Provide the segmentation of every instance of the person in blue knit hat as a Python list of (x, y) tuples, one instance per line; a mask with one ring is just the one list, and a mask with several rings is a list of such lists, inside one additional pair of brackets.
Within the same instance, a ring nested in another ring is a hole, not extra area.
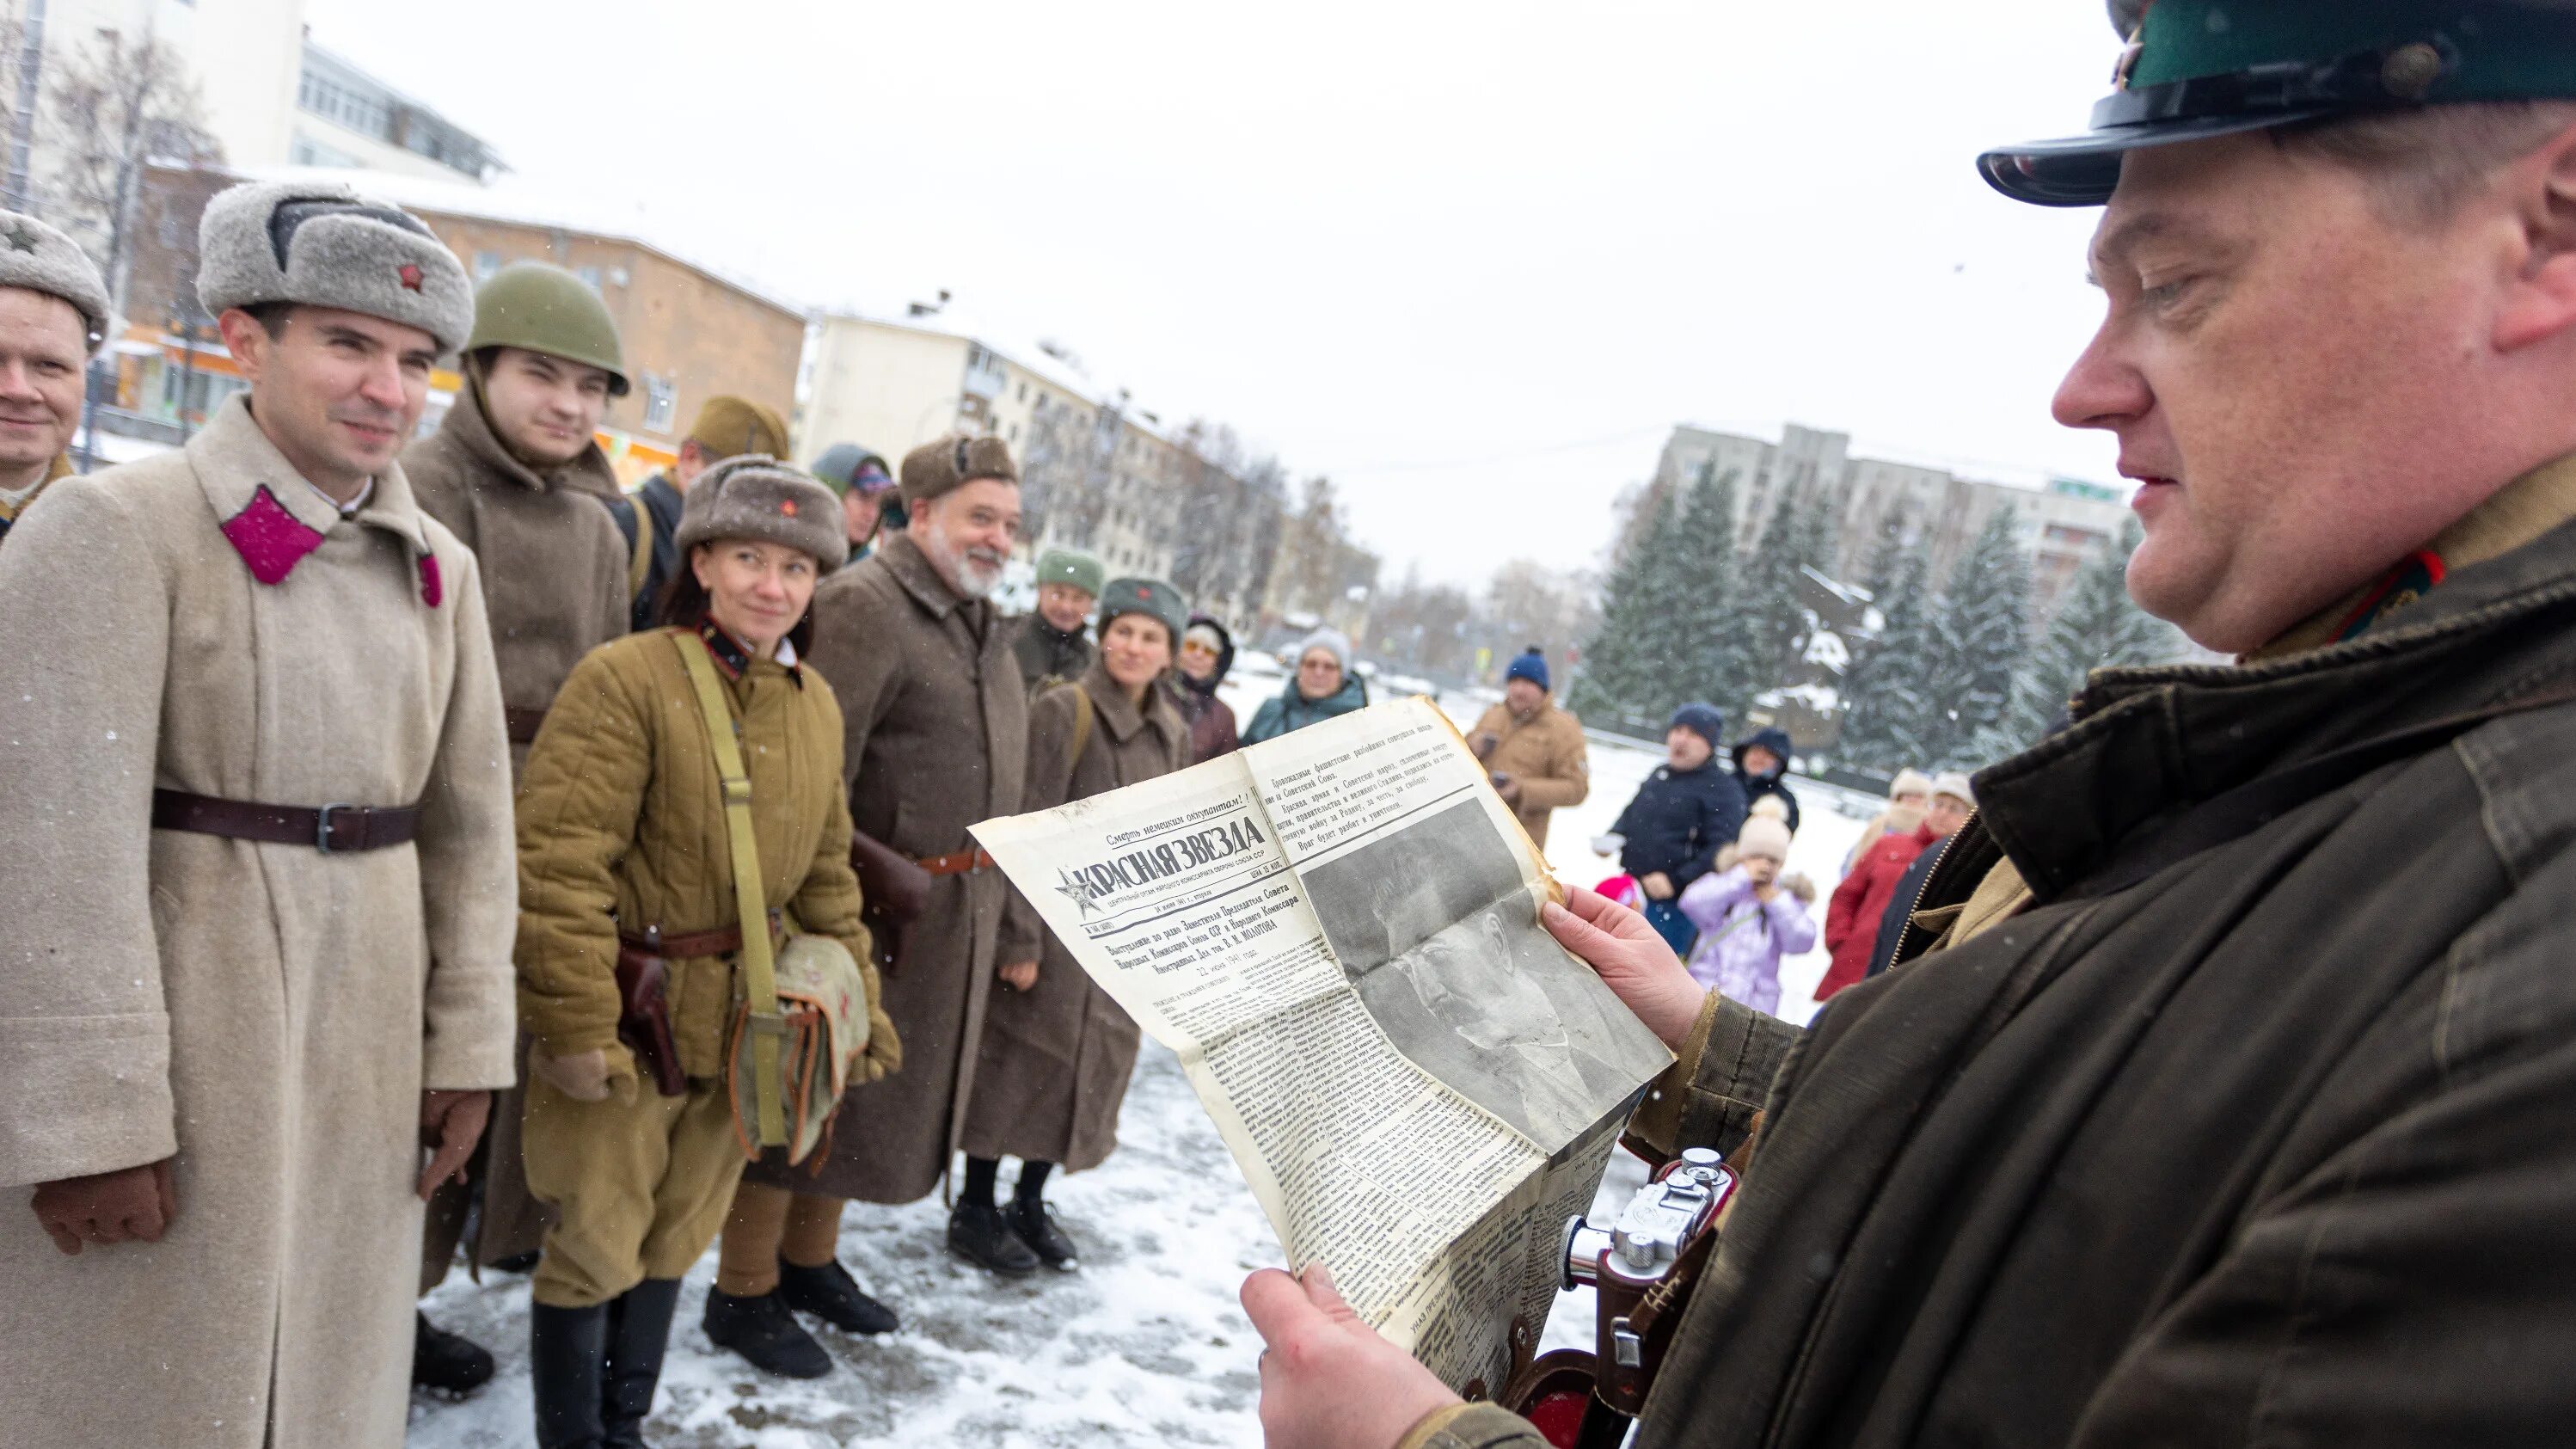
[(1533, 644), (1506, 669), (1505, 701), (1489, 708), (1468, 739), (1487, 768), (1494, 787), (1511, 806), (1534, 843), (1543, 848), (1552, 811), (1580, 804), (1588, 795), (1588, 757), (1580, 723), (1574, 715), (1551, 702), (1549, 669), (1539, 646)]
[(1692, 701), (1674, 710), (1667, 731), (1668, 760), (1647, 778), (1609, 833), (1594, 840), (1598, 853), (1618, 855), (1624, 872), (1638, 881), (1646, 902), (1642, 913), (1678, 954), (1688, 954), (1697, 930), (1678, 905), (1681, 892), (1712, 870), (1717, 853), (1737, 838), (1748, 810), (1745, 792), (1729, 770), (1716, 764), (1726, 725), (1721, 711), (1713, 704)]

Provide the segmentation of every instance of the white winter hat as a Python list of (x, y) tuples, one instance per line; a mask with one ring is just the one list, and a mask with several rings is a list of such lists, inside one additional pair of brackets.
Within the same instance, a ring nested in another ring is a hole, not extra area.
[(1954, 798), (1974, 809), (1976, 802), (1970, 779), (1964, 772), (1948, 771), (1936, 776), (1931, 783), (1931, 793), (1935, 795), (1946, 795)]
[(110, 298), (98, 269), (70, 238), (50, 225), (16, 212), (0, 211), (0, 287), (12, 287), (51, 295), (72, 306), (81, 315), (87, 352), (94, 354), (106, 339), (109, 323)]
[(1908, 795), (1927, 796), (1932, 792), (1933, 781), (1921, 771), (1909, 767), (1899, 770), (1889, 788), (1888, 795), (1891, 801)]
[(201, 304), (211, 314), (268, 303), (289, 303), (339, 309), (376, 317), (429, 332), (443, 354), (461, 349), (473, 328), (477, 308), (472, 285), (456, 255), (416, 216), (329, 180), (237, 184), (212, 198), (200, 226), (198, 288)]
[(1748, 809), (1748, 816), (1754, 818), (1765, 818), (1781, 823), (1785, 828), (1788, 817), (1787, 806), (1777, 795), (1766, 793), (1753, 801)]
[(1748, 817), (1738, 837), (1737, 848), (1739, 856), (1759, 855), (1785, 865), (1791, 842), (1791, 835), (1785, 823), (1768, 815), (1757, 813)]

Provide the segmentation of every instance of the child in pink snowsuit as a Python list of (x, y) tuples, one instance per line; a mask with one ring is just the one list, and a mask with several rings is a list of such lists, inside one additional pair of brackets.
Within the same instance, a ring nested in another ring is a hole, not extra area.
[(1766, 814), (1749, 816), (1738, 839), (1734, 865), (1701, 877), (1682, 893), (1679, 907), (1701, 931), (1686, 966), (1695, 980), (1735, 1001), (1766, 1013), (1776, 1012), (1781, 992), (1777, 971), (1784, 956), (1812, 950), (1818, 931), (1808, 909), (1814, 888), (1801, 877), (1781, 878), (1791, 837), (1785, 823)]

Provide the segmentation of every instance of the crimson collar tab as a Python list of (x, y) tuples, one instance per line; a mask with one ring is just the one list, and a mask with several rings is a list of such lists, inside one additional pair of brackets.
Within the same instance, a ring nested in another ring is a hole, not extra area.
[(2115, 92), (2096, 105), (2089, 133), (1995, 149), (1978, 158), (1987, 182), (2014, 199), (2049, 206), (2090, 206), (2109, 201), (2126, 152), (2328, 118), (2446, 103), (2576, 98), (2576, 6), (2555, 0), (2202, 0), (2121, 0), (2114, 18), (2132, 23), (2114, 75)]
[[(750, 668), (754, 661), (742, 644), (709, 617), (702, 617), (695, 631), (705, 643), (714, 661), (729, 680), (739, 680)], [(802, 688), (802, 661), (782, 664), (790, 679)]]

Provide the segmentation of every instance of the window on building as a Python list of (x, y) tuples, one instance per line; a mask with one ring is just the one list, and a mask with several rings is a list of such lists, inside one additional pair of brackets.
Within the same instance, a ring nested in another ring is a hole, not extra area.
[(1018, 385), (1017, 394), (1018, 401), (1025, 403), (1029, 397), (1029, 390), (1026, 381), (1022, 380)]
[(650, 431), (667, 433), (671, 427), (676, 408), (676, 389), (672, 380), (648, 372), (644, 376), (645, 404), (643, 426)]
[(474, 259), (474, 274), (478, 284), (488, 280), (503, 266), (503, 259), (497, 251), (485, 249), (476, 251)]
[(1010, 441), (1016, 443), (1020, 434), (1020, 425), (1016, 423), (1011, 423), (1008, 430), (1008, 437)]
[(602, 292), (602, 269), (595, 265), (585, 265), (574, 269), (576, 276), (595, 293)]

